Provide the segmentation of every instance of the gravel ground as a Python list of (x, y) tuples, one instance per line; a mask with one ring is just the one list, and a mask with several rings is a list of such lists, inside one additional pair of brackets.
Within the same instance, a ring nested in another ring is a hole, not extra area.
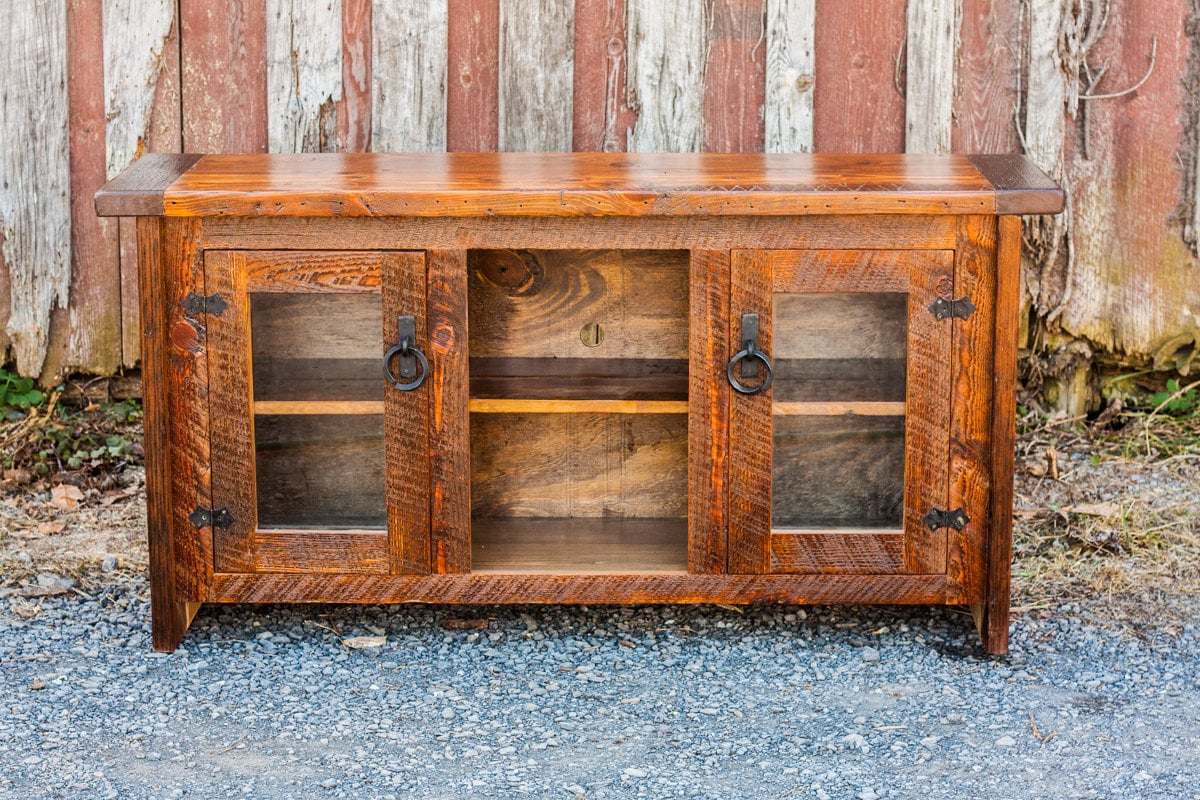
[(911, 798), (1200, 798), (1200, 625), (1121, 627), (1081, 622), (1073, 605), (1016, 617), (1010, 657), (983, 657), (966, 615), (937, 608), (753, 608), (741, 613), (721, 607), (204, 607), (175, 655), (151, 653), (145, 580), (118, 572), (105, 585), (54, 597), (0, 599), (0, 796), (18, 798), (429, 798), (496, 797)]

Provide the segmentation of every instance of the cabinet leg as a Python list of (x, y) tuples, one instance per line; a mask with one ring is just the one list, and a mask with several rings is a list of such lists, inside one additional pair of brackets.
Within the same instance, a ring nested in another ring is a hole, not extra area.
[(970, 607), (975, 624), (985, 651), (989, 655), (1006, 655), (1008, 651), (1009, 613), (1009, 596), (998, 598), (988, 598), (987, 602), (974, 604)]
[(181, 641), (191, 623), (202, 604), (198, 602), (187, 602), (170, 599), (160, 599), (152, 593), (151, 612), (152, 634), (152, 646), (155, 651), (164, 652), (173, 652)]

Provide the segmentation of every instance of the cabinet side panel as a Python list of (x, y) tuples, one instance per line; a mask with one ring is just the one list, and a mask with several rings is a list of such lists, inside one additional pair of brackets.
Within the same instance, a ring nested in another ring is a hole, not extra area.
[[(769, 552), (772, 500), (772, 440), (771, 391), (747, 395), (730, 391), (730, 469), (728, 499), (729, 528), (727, 570), (732, 573), (765, 573), (769, 568)], [(729, 352), (718, 363), (724, 365), (735, 350), (740, 350), (741, 315), (756, 312), (759, 316), (759, 350), (772, 355), (773, 281), (770, 254), (764, 251), (734, 251), (731, 258), (731, 283), (729, 316)]]
[(950, 508), (962, 507), (971, 520), (962, 531), (950, 531), (947, 573), (953, 583), (961, 587), (961, 597), (948, 602), (980, 603), (985, 589), (984, 552), (988, 540), (991, 476), (993, 354), (992, 345), (995, 321), (995, 261), (996, 217), (971, 216), (959, 218), (954, 273), (954, 297), (970, 297), (977, 308), (967, 320), (953, 319), (953, 340), (952, 419), (950, 445)]
[(689, 406), (688, 435), (688, 503), (689, 533), (688, 570), (693, 573), (722, 573), (726, 567), (726, 534), (728, 523), (726, 499), (728, 470), (729, 393), (722, 369), (729, 354), (726, 321), (729, 317), (729, 251), (698, 250), (690, 252)]
[(384, 350), (398, 343), (397, 315), (415, 316), (416, 344), (428, 354), (431, 368), (424, 385), (412, 391), (401, 391), (388, 387), (385, 394), (386, 484), (390, 563), (392, 574), (428, 574), (431, 568), (429, 527), (430, 513), (430, 486), (428, 425), (432, 391), (438, 380), (440, 356), (432, 352), (427, 334), (426, 297), (426, 266), (424, 253), (388, 253), (383, 261), (383, 338)]
[(198, 505), (210, 505), (209, 400), (207, 348), (202, 323), (186, 318), (181, 302), (189, 293), (206, 294), (202, 254), (199, 248), (200, 222), (185, 220), (162, 220), (161, 252), (165, 275), (165, 290), (148, 299), (142, 311), (161, 302), (164, 324), (164, 379), (167, 395), (168, 449), (170, 453), (171, 493), (171, 530), (176, 535), (173, 543), (178, 599), (196, 601), (208, 600), (213, 574), (211, 528), (196, 529), (188, 518)]
[(466, 252), (459, 250), (434, 250), (428, 252), (428, 298), (427, 305), (431, 370), (429, 390), (430, 410), (429, 430), (432, 569), (438, 573), (462, 573), (471, 570), (469, 416), (468, 412), (467, 301), (468, 294)]
[(997, 255), (993, 395), (992, 450), (992, 496), (991, 519), (987, 550), (985, 603), (981, 632), (987, 653), (1006, 653), (1010, 610), (1010, 586), (1012, 542), (1014, 449), (1015, 433), (1020, 254), (1021, 246), (1021, 218), (1016, 216), (1000, 217)]

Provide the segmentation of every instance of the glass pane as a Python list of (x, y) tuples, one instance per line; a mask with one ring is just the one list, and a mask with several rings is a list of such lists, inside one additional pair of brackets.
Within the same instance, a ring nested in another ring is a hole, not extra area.
[(383, 403), (385, 384), (380, 367), (382, 351), (382, 318), (380, 294), (310, 294), (252, 293), (250, 321), (254, 401), (254, 443), (260, 529), (387, 529)]
[(894, 293), (776, 294), (774, 304), (773, 346), (776, 374), (773, 392), (773, 529), (903, 528), (904, 499), (905, 411), (907, 352), (907, 295)]
[(289, 414), (285, 415), (255, 415), (255, 453), (259, 528), (387, 529), (385, 469), (384, 420), (383, 414), (340, 415)]
[(250, 297), (254, 400), (383, 400), (384, 384), (381, 370), (382, 344), (382, 314), (380, 294), (298, 294), (252, 293)]

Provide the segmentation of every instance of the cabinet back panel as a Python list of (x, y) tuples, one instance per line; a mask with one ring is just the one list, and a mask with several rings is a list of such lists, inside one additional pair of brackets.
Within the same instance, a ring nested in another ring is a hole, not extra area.
[[(609, 359), (686, 359), (688, 354), (688, 259), (686, 251), (538, 250), (534, 251), (471, 251), (468, 268), (469, 351), (473, 357), (543, 357)], [(603, 342), (590, 347), (580, 339), (583, 327), (594, 322), (603, 329)]]
[(901, 528), (903, 523), (905, 465), (904, 460), (905, 419), (901, 417), (796, 417), (776, 416), (773, 420), (774, 456), (772, 466), (772, 529), (792, 528), (819, 529), (838, 528)]
[(536, 413), (496, 414), (471, 414), (471, 497), (473, 517), (550, 517), (685, 518), (687, 507), (687, 417), (683, 414)]
[(254, 395), (257, 400), (382, 400), (385, 385), (380, 366), (382, 354), (382, 312), (379, 294), (296, 294), (251, 292), (250, 297), (250, 326)]
[(380, 414), (363, 415), (256, 415), (254, 422), (256, 480), (258, 489), (258, 519), (260, 528), (349, 529), (386, 529), (384, 416)]

